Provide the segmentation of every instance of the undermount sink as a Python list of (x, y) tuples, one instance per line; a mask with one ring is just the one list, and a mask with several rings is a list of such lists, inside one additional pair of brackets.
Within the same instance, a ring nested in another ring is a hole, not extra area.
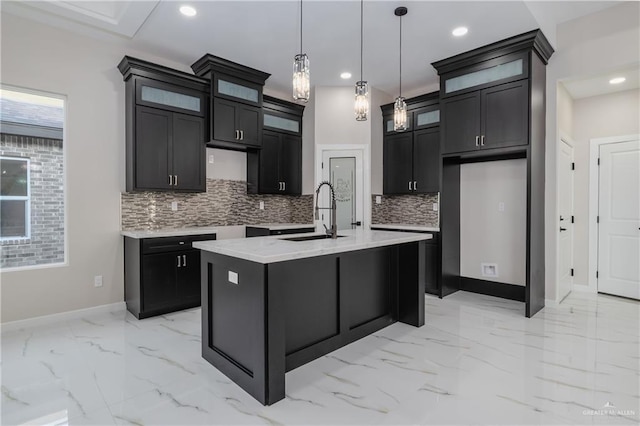
[[(305, 241), (316, 240), (327, 239), (331, 239), (330, 235), (321, 234), (323, 235), (316, 235), (304, 236), (285, 238), (281, 238), (281, 240), (292, 241)], [(344, 237), (338, 235), (337, 237), (339, 238)]]

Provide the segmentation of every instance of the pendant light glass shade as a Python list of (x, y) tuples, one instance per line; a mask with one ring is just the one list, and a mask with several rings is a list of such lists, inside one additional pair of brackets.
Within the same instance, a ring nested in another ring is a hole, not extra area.
[(368, 83), (365, 81), (357, 81), (355, 88), (355, 115), (357, 121), (366, 121), (368, 116), (369, 108), (369, 96)]
[(402, 16), (406, 15), (408, 11), (406, 7), (399, 7), (395, 9), (394, 14), (400, 18), (399, 45), (399, 74), (400, 78), (399, 89), (399, 96), (395, 99), (394, 106), (394, 131), (403, 131), (407, 129), (407, 108), (405, 100), (401, 93), (402, 89)]
[(294, 56), (293, 71), (293, 98), (298, 101), (307, 102), (310, 97), (310, 83), (309, 60), (307, 55), (301, 53)]
[(403, 131), (407, 129), (407, 106), (404, 97), (399, 96), (395, 99), (394, 106), (394, 113), (393, 117), (394, 121), (394, 131)]
[(359, 121), (366, 121), (368, 117), (369, 107), (369, 96), (368, 83), (363, 80), (363, 6), (364, 0), (361, 0), (361, 23), (360, 46), (360, 66), (361, 75), (360, 81), (357, 82), (355, 86), (355, 101), (354, 105), (356, 120)]

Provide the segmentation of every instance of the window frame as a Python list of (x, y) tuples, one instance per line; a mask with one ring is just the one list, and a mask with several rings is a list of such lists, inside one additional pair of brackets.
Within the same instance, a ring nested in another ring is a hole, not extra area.
[(25, 201), (25, 236), (7, 236), (7, 237), (0, 235), (0, 241), (14, 241), (31, 240), (31, 187), (30, 164), (30, 158), (26, 157), (16, 157), (0, 155), (0, 160), (22, 161), (26, 163), (27, 195), (25, 196), (10, 196), (0, 195), (0, 201)]

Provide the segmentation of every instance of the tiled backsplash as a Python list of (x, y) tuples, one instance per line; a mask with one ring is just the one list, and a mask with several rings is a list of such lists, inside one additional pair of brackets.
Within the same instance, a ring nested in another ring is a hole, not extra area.
[(372, 224), (400, 224), (439, 227), (439, 211), (433, 211), (433, 205), (438, 203), (438, 194), (428, 194), (424, 195), (381, 195), (382, 199), (382, 204), (376, 204), (376, 195), (372, 195)]
[[(164, 228), (176, 228), (190, 226), (212, 226), (247, 225), (265, 223), (313, 223), (313, 195), (292, 196), (276, 195), (252, 195), (246, 193), (246, 182), (215, 179), (207, 179), (207, 191), (203, 193), (147, 192), (121, 193), (121, 226), (123, 230), (150, 230)], [(173, 212), (170, 205), (174, 201), (178, 203), (178, 210)], [(259, 209), (259, 201), (264, 201), (264, 210)]]

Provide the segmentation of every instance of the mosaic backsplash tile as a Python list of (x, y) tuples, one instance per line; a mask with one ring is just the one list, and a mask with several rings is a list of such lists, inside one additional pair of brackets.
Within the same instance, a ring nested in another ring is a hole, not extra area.
[[(177, 228), (191, 226), (214, 226), (247, 225), (265, 223), (313, 223), (313, 195), (292, 196), (278, 195), (254, 195), (246, 193), (246, 182), (215, 179), (207, 179), (207, 191), (203, 193), (141, 192), (121, 193), (121, 230), (151, 230), (165, 228)], [(175, 200), (178, 204), (178, 211), (172, 211), (170, 205)], [(264, 210), (259, 209), (259, 201), (264, 201)]]
[(382, 199), (382, 204), (376, 204), (376, 195), (372, 195), (372, 224), (402, 224), (435, 227), (439, 227), (439, 211), (433, 211), (433, 205), (439, 203), (438, 194), (402, 195), (381, 195)]

